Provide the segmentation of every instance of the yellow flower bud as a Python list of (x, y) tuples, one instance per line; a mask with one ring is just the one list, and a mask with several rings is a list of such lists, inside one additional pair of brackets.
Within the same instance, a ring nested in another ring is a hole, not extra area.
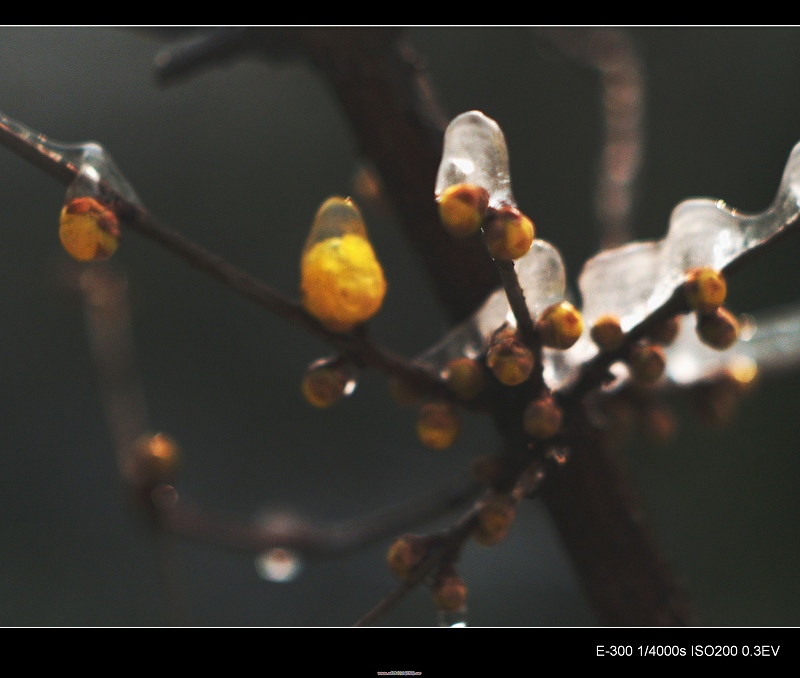
[(78, 261), (84, 262), (107, 260), (116, 250), (119, 243), (120, 232), (118, 220), (115, 214), (95, 199), (87, 197), (80, 197), (72, 200), (64, 206), (61, 213), (59, 234), (62, 245), (69, 255)]
[(535, 233), (533, 222), (518, 210), (509, 206), (503, 206), (495, 211), (484, 226), (485, 242), (490, 255), (495, 259), (504, 260), (514, 260), (523, 256), (529, 251), (533, 241)]
[(460, 420), (453, 406), (446, 402), (432, 402), (423, 406), (420, 410), (417, 422), (417, 433), (420, 440), (425, 446), (434, 449), (444, 449), (452, 445), (460, 432)]
[(583, 331), (583, 319), (579, 311), (569, 302), (564, 301), (549, 307), (543, 311), (537, 322), (536, 327), (539, 332), (542, 344), (547, 347), (565, 350), (574, 345), (580, 337)]
[(684, 288), (687, 302), (691, 308), (701, 313), (711, 313), (723, 304), (726, 298), (727, 288), (724, 276), (719, 272), (709, 267), (692, 269), (688, 272)]
[(482, 389), (484, 384), (484, 376), (483, 369), (480, 363), (467, 357), (453, 359), (447, 363), (447, 382), (448, 386), (456, 395), (465, 400), (469, 400), (476, 397)]
[(489, 205), (489, 194), (484, 188), (471, 184), (456, 184), (447, 188), (438, 199), (439, 214), (444, 228), (452, 235), (456, 237), (467, 237), (475, 233), (480, 228)]
[(510, 329), (501, 329), (493, 335), (487, 354), (487, 365), (502, 384), (509, 386), (516, 386), (526, 381), (532, 372), (535, 362), (534, 357), (530, 350), (525, 347), (519, 339), (515, 331)]
[(381, 307), (386, 291), (386, 283), (381, 266), (367, 237), (365, 227), (359, 211), (350, 200), (334, 197), (324, 202), (317, 213), (301, 259), (301, 289), (304, 308), (329, 329), (336, 332), (345, 332), (373, 317)]

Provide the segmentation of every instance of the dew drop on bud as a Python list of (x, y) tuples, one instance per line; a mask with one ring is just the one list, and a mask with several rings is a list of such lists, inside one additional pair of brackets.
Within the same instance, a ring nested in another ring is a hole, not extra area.
[(267, 581), (286, 583), (295, 579), (299, 574), (302, 569), (302, 563), (300, 559), (293, 551), (280, 547), (274, 547), (258, 555), (255, 560), (255, 566), (258, 573), (261, 578)]

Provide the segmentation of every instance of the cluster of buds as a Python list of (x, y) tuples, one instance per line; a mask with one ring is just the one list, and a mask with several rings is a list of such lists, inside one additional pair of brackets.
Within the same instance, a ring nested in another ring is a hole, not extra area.
[(535, 236), (534, 223), (517, 208), (507, 204), (496, 208), (489, 206), (490, 195), (486, 189), (473, 184), (463, 183), (447, 187), (438, 198), (439, 212), (443, 227), (454, 237), (462, 238), (470, 236), (482, 228), (488, 252), (496, 260), (515, 260), (526, 254), (530, 248)]
[(711, 347), (720, 350), (725, 350), (731, 347), (738, 338), (740, 329), (737, 319), (722, 306), (727, 295), (727, 286), (723, 274), (708, 267), (694, 269), (688, 272), (684, 287), (685, 296), (688, 304), (697, 314), (697, 333), (702, 342)]

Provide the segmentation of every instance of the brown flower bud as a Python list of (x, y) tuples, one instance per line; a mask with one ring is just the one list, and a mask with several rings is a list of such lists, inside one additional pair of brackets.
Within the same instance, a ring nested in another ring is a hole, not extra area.
[(123, 467), (123, 474), (128, 482), (136, 488), (152, 488), (160, 484), (174, 480), (180, 465), (180, 450), (176, 442), (164, 433), (145, 434), (136, 439), (127, 449)]
[(723, 308), (718, 308), (715, 312), (699, 315), (697, 322), (697, 334), (703, 343), (717, 350), (725, 350), (731, 347), (738, 339), (740, 327), (738, 321), (730, 312)]
[(473, 537), (477, 542), (487, 546), (495, 545), (505, 538), (516, 514), (516, 506), (510, 496), (498, 495), (483, 503), (478, 514), (478, 524), (473, 533)]
[(453, 571), (440, 577), (433, 586), (433, 597), (434, 603), (438, 609), (444, 612), (458, 612), (463, 611), (466, 607), (466, 597), (467, 591), (466, 586), (462, 578)]
[(541, 440), (554, 436), (561, 428), (564, 413), (549, 394), (529, 403), (523, 414), (523, 428), (528, 435)]
[(301, 392), (308, 403), (317, 408), (326, 408), (335, 404), (345, 395), (350, 378), (348, 371), (344, 366), (332, 363), (328, 360), (324, 359), (314, 362), (308, 367), (301, 384)]
[(649, 336), (654, 342), (664, 346), (670, 346), (676, 339), (680, 331), (680, 326), (679, 317), (674, 316), (656, 323), (650, 331)]
[(398, 579), (405, 580), (418, 565), (420, 564), (427, 554), (428, 550), (423, 539), (415, 535), (407, 534), (400, 537), (394, 541), (387, 552), (387, 563), (390, 570)]
[(609, 352), (617, 349), (624, 343), (625, 335), (621, 328), (619, 320), (616, 316), (608, 315), (604, 315), (597, 319), (590, 330), (590, 336), (597, 346), (604, 352)]
[(629, 365), (633, 378), (640, 383), (651, 384), (657, 381), (663, 375), (666, 363), (666, 358), (663, 349), (659, 346), (647, 343), (640, 343), (633, 347), (629, 359)]

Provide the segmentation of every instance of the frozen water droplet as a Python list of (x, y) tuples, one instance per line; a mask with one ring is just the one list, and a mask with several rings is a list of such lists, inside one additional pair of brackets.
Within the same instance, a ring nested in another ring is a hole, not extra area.
[(467, 618), (466, 609), (454, 612), (450, 612), (441, 610), (438, 611), (438, 624), (440, 627), (459, 628), (467, 627)]
[(476, 185), (483, 188), (490, 194), (490, 206), (510, 205), (517, 206), (511, 193), (508, 154), (506, 143), (503, 133), (497, 122), (477, 110), (461, 114), (452, 120), (445, 133), (442, 159), (438, 170), (435, 193), (438, 198), (449, 186), (466, 183)]
[(278, 547), (267, 550), (256, 557), (255, 564), (259, 576), (268, 581), (284, 583), (289, 582), (296, 578), (299, 574), (302, 568), (302, 562), (294, 552), (284, 548)]

